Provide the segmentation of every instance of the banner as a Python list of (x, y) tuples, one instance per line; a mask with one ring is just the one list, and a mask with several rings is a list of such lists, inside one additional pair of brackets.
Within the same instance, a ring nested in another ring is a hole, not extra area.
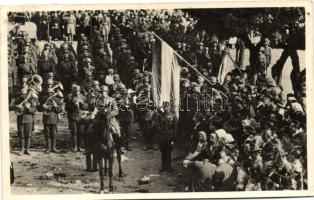
[(232, 61), (229, 54), (225, 54), (223, 57), (223, 59), (219, 69), (218, 78), (217, 76), (218, 82), (221, 86), (222, 85), (224, 81), (226, 75), (234, 69), (235, 69), (234, 63)]
[(170, 102), (172, 107), (171, 108), (178, 118), (179, 117), (180, 89), (180, 72), (181, 70), (178, 61), (178, 57), (175, 52), (166, 42), (162, 41), (157, 38), (154, 46), (153, 46), (152, 69), (152, 88), (153, 100), (155, 105), (161, 107), (163, 104), (163, 102)]

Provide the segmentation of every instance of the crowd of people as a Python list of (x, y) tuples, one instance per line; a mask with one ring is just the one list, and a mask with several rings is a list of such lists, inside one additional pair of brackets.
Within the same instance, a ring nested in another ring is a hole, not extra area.
[[(172, 171), (171, 154), (175, 142), (182, 140), (190, 152), (183, 161), (184, 166), (191, 169), (191, 179), (186, 191), (269, 190), (303, 189), (307, 187), (307, 175), (305, 81), (305, 71), (299, 73), (300, 90), (290, 93), (284, 98), (282, 89), (267, 72), (267, 68), (271, 67), (271, 42), (265, 37), (257, 55), (258, 61), (244, 67), (236, 68), (224, 78), (223, 85), (217, 79), (220, 65), (225, 55), (229, 54), (227, 40), (219, 38), (214, 34), (196, 28), (197, 20), (183, 10), (130, 10), (122, 11), (99, 11), (47, 12), (29, 13), (30, 20), (37, 24), (37, 36), (39, 40), (47, 40), (41, 53), (36, 40), (29, 39), (26, 31), (19, 31), (18, 27), (10, 33), (8, 53), (9, 67), (9, 91), (11, 108), (18, 111), (17, 124), (21, 147), (21, 155), (29, 153), (32, 132), (34, 128), (34, 112), (43, 110), (44, 135), (47, 147), (46, 153), (57, 152), (56, 139), (60, 114), (66, 111), (70, 129), (72, 151), (82, 151), (82, 147), (86, 148), (87, 170), (96, 170), (97, 166), (91, 163), (90, 157), (93, 153), (93, 139), (88, 133), (96, 114), (99, 104), (117, 111), (112, 117), (111, 126), (114, 137), (127, 150), (132, 151), (130, 141), (133, 119), (137, 122), (145, 140), (143, 150), (156, 149), (155, 144), (158, 141), (162, 156), (162, 171)], [(177, 123), (169, 109), (170, 102), (165, 102), (164, 109), (146, 109), (153, 108), (151, 81), (152, 48), (156, 39), (151, 32), (157, 34), (203, 75), (197, 73), (182, 62), (180, 91), (181, 101), (180, 117)], [(54, 41), (62, 38), (63, 42), (58, 47)], [(73, 40), (77, 40), (77, 47), (75, 50)], [(237, 64), (242, 65), (241, 60), (237, 58)]]

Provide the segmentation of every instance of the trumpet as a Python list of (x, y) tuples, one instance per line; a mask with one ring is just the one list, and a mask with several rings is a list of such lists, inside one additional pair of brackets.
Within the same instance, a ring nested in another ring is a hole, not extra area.
[(34, 92), (33, 91), (29, 91), (29, 93), (28, 93), (26, 98), (19, 104), (15, 107), (23, 107), (22, 108), (15, 111), (16, 114), (19, 115), (23, 114), (24, 108), (24, 104), (30, 100), (31, 98), (35, 98), (38, 99), (38, 95)]

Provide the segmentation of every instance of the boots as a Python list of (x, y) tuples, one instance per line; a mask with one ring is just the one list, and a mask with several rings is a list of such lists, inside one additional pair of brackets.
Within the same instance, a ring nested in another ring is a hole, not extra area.
[(21, 152), (20, 150), (19, 155), (23, 155), (25, 150), (25, 139), (20, 138)]
[(56, 153), (60, 153), (60, 151), (56, 149), (56, 138), (54, 138), (56, 137), (52, 138), (52, 152)]
[(82, 147), (82, 140), (80, 136), (78, 137), (77, 138), (77, 149), (79, 152), (83, 152), (84, 151)]
[(26, 139), (26, 147), (25, 154), (27, 155), (31, 155), (29, 151), (31, 139), (30, 137)]
[(91, 171), (91, 153), (90, 152), (86, 152), (86, 171), (89, 171), (87, 172)]
[(93, 156), (92, 161), (93, 159), (92, 171), (95, 171), (93, 172), (98, 171), (97, 164), (97, 160), (95, 154), (92, 154), (92, 158)]
[(45, 152), (46, 153), (50, 153), (51, 149), (51, 139), (50, 138), (46, 138), (46, 142), (47, 146)]
[(72, 143), (73, 145), (72, 150), (73, 152), (77, 152), (78, 148), (77, 147), (77, 136), (73, 136), (72, 139)]

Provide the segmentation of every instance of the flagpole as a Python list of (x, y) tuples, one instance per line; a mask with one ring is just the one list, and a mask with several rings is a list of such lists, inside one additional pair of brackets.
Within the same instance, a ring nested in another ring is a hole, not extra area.
[[(182, 60), (192, 69), (200, 75), (205, 80), (212, 86), (214, 85), (200, 72), (187, 61), (179, 54), (174, 50), (173, 50), (176, 55)], [(152, 31), (153, 35), (157, 37), (160, 41), (162, 41), (164, 40), (157, 35), (157, 34)], [(219, 90), (220, 93), (228, 99), (228, 96), (226, 94)]]
[(239, 71), (243, 78), (244, 78), (247, 85), (251, 86), (251, 85), (244, 76), (244, 75), (241, 70), (240, 68), (236, 63), (231, 56), (229, 52), (227, 54), (233, 63), (234, 65)]

